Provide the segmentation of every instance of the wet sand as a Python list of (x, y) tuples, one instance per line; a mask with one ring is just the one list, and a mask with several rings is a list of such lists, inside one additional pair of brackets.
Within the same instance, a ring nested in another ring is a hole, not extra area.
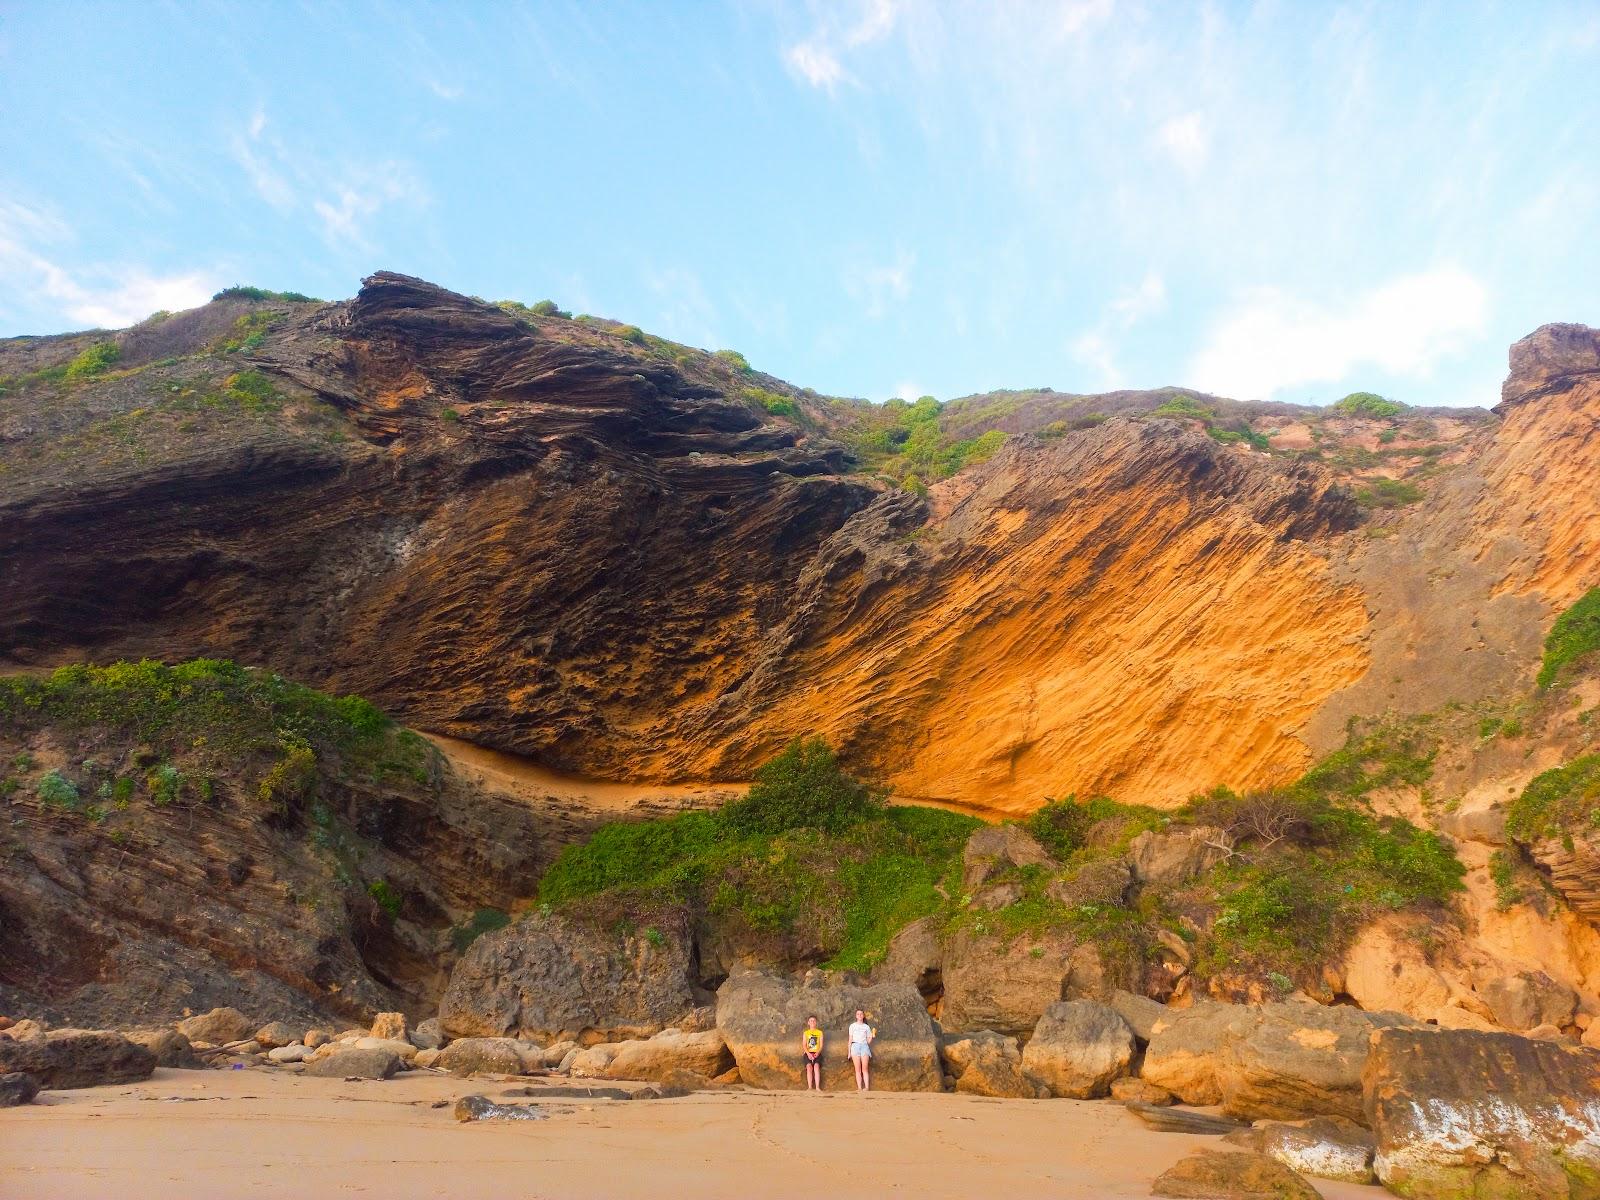
[[(476, 1091), (494, 1098), (528, 1081), (458, 1078), (422, 1071), (385, 1082), (346, 1082), (264, 1071), (161, 1071), (139, 1084), (42, 1094), (39, 1105), (0, 1111), (0, 1195), (9, 1200), (49, 1198), (145, 1200), (370, 1196), (377, 1200), (501, 1196), (540, 1199), (824, 1197), (835, 1200), (903, 1195), (924, 1199), (991, 1196), (1074, 1198), (1146, 1197), (1153, 1178), (1196, 1146), (1222, 1147), (1218, 1139), (1154, 1133), (1116, 1105), (1073, 1101), (1004, 1101), (952, 1095), (717, 1092), (667, 1100), (552, 1102), (548, 1121), (457, 1123), (445, 1102)], [(1380, 1189), (1316, 1182), (1327, 1200), (1384, 1196)]]

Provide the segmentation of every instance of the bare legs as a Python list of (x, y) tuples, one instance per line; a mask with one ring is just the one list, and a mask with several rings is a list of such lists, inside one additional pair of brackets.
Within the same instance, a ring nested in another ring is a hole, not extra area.
[(870, 1058), (864, 1055), (860, 1056), (852, 1055), (851, 1058), (854, 1068), (857, 1087), (860, 1091), (870, 1090)]
[(812, 1062), (808, 1061), (805, 1065), (805, 1069), (807, 1084), (807, 1090), (816, 1090), (821, 1091), (821, 1079), (820, 1062)]

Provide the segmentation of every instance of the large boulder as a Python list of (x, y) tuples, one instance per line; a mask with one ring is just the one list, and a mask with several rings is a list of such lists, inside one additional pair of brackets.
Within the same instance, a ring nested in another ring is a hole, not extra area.
[(1056, 869), (1059, 865), (1038, 841), (1019, 826), (1010, 824), (983, 826), (970, 836), (963, 850), (962, 890), (965, 894), (972, 895), (995, 875), (1012, 868), (1034, 866)]
[(1152, 1185), (1152, 1195), (1183, 1200), (1320, 1200), (1320, 1195), (1308, 1182), (1283, 1164), (1264, 1155), (1246, 1151), (1225, 1151), (1199, 1150), (1186, 1157), (1156, 1179)]
[(516, 1039), (501, 1037), (469, 1037), (455, 1040), (446, 1045), (433, 1063), (435, 1067), (461, 1075), (482, 1074), (506, 1074), (519, 1075), (524, 1073), (524, 1061)]
[(1220, 1103), (1223, 1094), (1216, 1074), (1223, 1052), (1235, 1031), (1252, 1019), (1252, 1011), (1246, 1007), (1202, 1001), (1187, 1009), (1170, 1011), (1170, 1016), (1153, 1021), (1140, 1076), (1167, 1090), (1185, 1103), (1195, 1105), (1214, 1105)]
[(262, 1049), (267, 1050), (303, 1041), (305, 1033), (304, 1028), (297, 1028), (280, 1021), (273, 1021), (254, 1032), (253, 1039)]
[(1081, 1000), (1051, 1004), (1045, 1011), (1022, 1054), (1023, 1073), (1044, 1085), (1053, 1096), (1086, 1099), (1107, 1095), (1112, 1081), (1127, 1072), (1136, 1048), (1133, 1031), (1115, 1010), (1096, 1001)]
[(763, 972), (747, 971), (730, 976), (717, 993), (717, 1026), (735, 1059), (743, 1082), (758, 1088), (803, 1088), (799, 1036), (809, 1016), (816, 1016), (825, 1033), (823, 1085), (831, 1090), (854, 1087), (853, 1069), (846, 1055), (847, 1029), (858, 1009), (865, 1010), (878, 1035), (873, 1045), (872, 1082), (875, 1089), (905, 1091), (938, 1091), (942, 1085), (937, 1034), (920, 995), (911, 985), (832, 986), (810, 976), (802, 986)]
[(944, 1036), (941, 1040), (941, 1051), (947, 1071), (955, 1080), (955, 1090), (962, 1093), (1001, 1098), (1036, 1098), (1039, 1090), (1024, 1077), (1022, 1054), (1016, 1039), (993, 1031), (979, 1031)]
[(1517, 1031), (1532, 1030), (1541, 1025), (1566, 1026), (1573, 1022), (1579, 997), (1573, 989), (1538, 971), (1524, 971), (1511, 975), (1488, 980), (1479, 984), (1478, 992), (1491, 1011), (1497, 1023), (1507, 1029)]
[(1221, 830), (1206, 826), (1193, 826), (1159, 831), (1147, 830), (1135, 836), (1129, 844), (1127, 862), (1136, 881), (1141, 885), (1162, 888), (1179, 887), (1202, 874), (1227, 854), (1221, 845)]
[(957, 930), (945, 945), (941, 976), (943, 993), (939, 1009), (940, 1024), (952, 1029), (987, 1029), (1013, 1036), (1026, 1037), (1049, 1005), (1065, 999), (1074, 956), (1079, 947), (1074, 935), (1064, 930), (1046, 930), (1035, 936), (1009, 936), (969, 922)]
[(1290, 1001), (1256, 1007), (1202, 1003), (1175, 1016), (1170, 1023), (1156, 1022), (1140, 1074), (1192, 1105), (1221, 1104), (1229, 1115), (1252, 1120), (1264, 1118), (1289, 1120), (1329, 1114), (1362, 1120), (1361, 1079), (1369, 1038), (1375, 1029), (1415, 1023), (1398, 1014), (1370, 1013), (1347, 1006), (1328, 1006)]
[(69, 1029), (54, 1030), (25, 1040), (0, 1039), (0, 1074), (20, 1072), (30, 1075), (44, 1088), (55, 1090), (70, 1089), (147, 1079), (156, 1067), (156, 1056), (148, 1049), (114, 1031)]
[(554, 914), (534, 914), (502, 930), (478, 937), (454, 969), (438, 1014), (444, 1033), (451, 1037), (510, 1036), (527, 1037), (543, 1043), (573, 1038), (588, 1043), (646, 1037), (671, 1024), (695, 1003), (691, 983), (692, 939), (687, 916), (676, 912), (646, 928), (626, 932), (598, 928)]
[(1376, 1137), (1375, 1171), (1392, 1191), (1421, 1200), (1463, 1197), (1527, 1198), (1534, 1200), (1591, 1200), (1600, 1195), (1600, 1051), (1506, 1034), (1420, 1028), (1381, 1030), (1374, 1039), (1364, 1073), (1366, 1115)]
[(1297, 1122), (1262, 1121), (1250, 1128), (1226, 1135), (1223, 1140), (1229, 1144), (1266, 1155), (1305, 1175), (1342, 1182), (1369, 1184), (1375, 1181), (1373, 1166), (1375, 1143), (1372, 1133), (1354, 1122), (1338, 1117), (1319, 1117)]
[(1149, 1042), (1158, 1023), (1170, 1020), (1173, 1014), (1167, 1007), (1147, 997), (1122, 990), (1114, 990), (1105, 1001), (1125, 1020), (1140, 1042)]
[(125, 1034), (129, 1040), (150, 1050), (154, 1056), (158, 1067), (190, 1070), (203, 1069), (204, 1065), (195, 1053), (189, 1039), (174, 1029), (134, 1030)]
[(686, 1032), (677, 1028), (668, 1028), (648, 1039), (619, 1043), (603, 1073), (608, 1078), (660, 1082), (677, 1073), (686, 1073), (703, 1081), (712, 1079), (732, 1067), (734, 1061), (721, 1032), (715, 1029), (698, 1032)]
[(1399, 1014), (1370, 1013), (1351, 1007), (1288, 1002), (1261, 1006), (1257, 1019), (1233, 1026), (1217, 1071), (1223, 1109), (1228, 1115), (1251, 1120), (1266, 1118), (1288, 1120), (1312, 1116), (1333, 1115), (1362, 1120), (1362, 1075), (1372, 1034), (1375, 1029), (1416, 1024)]
[(252, 1038), (259, 1024), (232, 1007), (218, 1007), (207, 1012), (177, 1022), (177, 1030), (192, 1042), (200, 1042), (217, 1046)]

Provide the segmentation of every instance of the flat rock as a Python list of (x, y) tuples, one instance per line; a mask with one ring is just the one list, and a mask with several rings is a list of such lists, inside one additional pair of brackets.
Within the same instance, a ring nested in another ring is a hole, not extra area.
[(1336, 1117), (1319, 1117), (1297, 1122), (1261, 1121), (1251, 1128), (1224, 1136), (1225, 1143), (1266, 1155), (1304, 1175), (1338, 1181), (1365, 1184), (1376, 1183), (1373, 1167), (1375, 1140), (1370, 1131), (1347, 1119)]
[(403, 1060), (409, 1063), (419, 1051), (409, 1040), (398, 1040), (372, 1036), (359, 1038), (353, 1043), (354, 1048), (366, 1050), (387, 1050)]
[(1364, 1073), (1366, 1116), (1376, 1138), (1375, 1172), (1385, 1187), (1417, 1200), (1444, 1200), (1464, 1196), (1570, 1200), (1600, 1196), (1600, 1050), (1508, 1034), (1420, 1028), (1380, 1030), (1374, 1038)]
[(631, 1090), (612, 1086), (551, 1085), (547, 1086), (527, 1086), (508, 1090), (503, 1095), (510, 1097), (520, 1096), (535, 1097), (547, 1099), (624, 1100), (634, 1099), (637, 1093)]
[(33, 1077), (43, 1088), (55, 1090), (70, 1089), (147, 1079), (156, 1067), (155, 1053), (114, 1031), (69, 1029), (50, 1030), (42, 1036), (24, 1040), (0, 1039), (0, 1074), (23, 1072)]
[(1289, 1168), (1267, 1156), (1246, 1151), (1223, 1151), (1199, 1150), (1187, 1157), (1156, 1179), (1152, 1187), (1152, 1195), (1183, 1200), (1320, 1200), (1320, 1194), (1304, 1179)]
[(305, 1074), (329, 1078), (353, 1078), (385, 1080), (394, 1076), (402, 1067), (402, 1060), (391, 1051), (379, 1049), (340, 1048), (331, 1054), (307, 1063)]
[(1120, 1103), (1138, 1103), (1155, 1106), (1165, 1106), (1173, 1104), (1175, 1099), (1170, 1092), (1144, 1079), (1133, 1077), (1123, 1077), (1112, 1081), (1110, 1088), (1110, 1098)]
[(39, 1083), (33, 1076), (23, 1072), (8, 1072), (0, 1076), (0, 1108), (23, 1106), (32, 1103), (40, 1089)]
[(475, 1094), (459, 1098), (454, 1107), (454, 1117), (459, 1122), (486, 1120), (547, 1120), (548, 1115), (532, 1105), (503, 1104), (495, 1102), (482, 1095)]
[(1055, 1003), (1047, 1007), (1021, 1057), (1024, 1074), (1044, 1084), (1052, 1096), (1087, 1099), (1106, 1095), (1113, 1080), (1126, 1073), (1136, 1048), (1133, 1031), (1116, 1011), (1096, 1001), (1082, 1000)]
[(1158, 1106), (1139, 1101), (1130, 1101), (1125, 1104), (1126, 1109), (1155, 1131), (1185, 1133), (1207, 1136), (1228, 1134), (1247, 1128), (1243, 1123), (1224, 1117), (1183, 1108)]
[(682, 1074), (703, 1082), (721, 1073), (735, 1064), (722, 1033), (714, 1028), (700, 1032), (685, 1032), (677, 1028), (669, 1028), (647, 1039), (620, 1043), (601, 1073), (610, 1078), (662, 1081), (671, 1075)]

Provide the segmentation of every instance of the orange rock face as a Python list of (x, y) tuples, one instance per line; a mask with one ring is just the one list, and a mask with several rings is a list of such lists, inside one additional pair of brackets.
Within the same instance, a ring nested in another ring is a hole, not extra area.
[[(1528, 675), (1554, 609), (1600, 579), (1594, 334), (1553, 326), (1520, 343), (1502, 422), (1451, 442), (1458, 457), (1423, 504), (1390, 517), (1387, 539), (1369, 538), (1350, 495), (1323, 466), (1216, 442), (1194, 422), (1120, 416), (1052, 438), (1025, 436), (921, 498), (848, 471), (840, 446), (745, 399), (732, 367), (646, 350), (578, 322), (523, 319), (403, 276), (377, 275), (354, 301), (292, 313), (249, 360), (292, 398), (283, 418), (242, 420), (122, 451), (37, 470), (36, 428), (0, 424), (0, 661), (37, 666), (92, 657), (217, 655), (268, 665), (318, 686), (363, 694), (423, 729), (533, 758), (552, 769), (633, 781), (740, 780), (791, 737), (818, 732), (905, 796), (1012, 814), (1073, 791), (1168, 806), (1219, 782), (1243, 789), (1292, 777), (1340, 735), (1345, 716), (1487, 695)], [(56, 397), (37, 419), (51, 429), (83, 405), (79, 443), (105, 419), (155, 421), (168, 369), (153, 361), (144, 371)], [(337, 435), (309, 437), (293, 413), (334, 413)]]

